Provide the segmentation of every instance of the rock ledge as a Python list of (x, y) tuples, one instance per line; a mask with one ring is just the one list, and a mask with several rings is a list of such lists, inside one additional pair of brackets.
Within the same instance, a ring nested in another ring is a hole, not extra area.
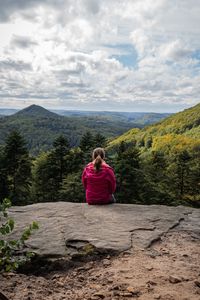
[(176, 207), (171, 207), (155, 205), (148, 206), (144, 205), (115, 204), (104, 206), (89, 206), (84, 203), (78, 203), (58, 202), (56, 203), (41, 203), (20, 207), (13, 207), (10, 211), (10, 216), (14, 218), (16, 223), (16, 227), (13, 236), (18, 237), (19, 233), (29, 224), (33, 221), (37, 221), (40, 227), (27, 242), (28, 247), (42, 257), (66, 257), (83, 250), (89, 253), (93, 248), (98, 250), (107, 252), (110, 251), (119, 252), (130, 249), (131, 247), (146, 248), (150, 246), (165, 234), (171, 230), (176, 231), (186, 231), (198, 239), (200, 238), (200, 210), (182, 206)]

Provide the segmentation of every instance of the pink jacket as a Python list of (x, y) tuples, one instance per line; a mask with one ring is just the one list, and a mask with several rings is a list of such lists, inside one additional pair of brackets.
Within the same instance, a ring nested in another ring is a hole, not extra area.
[(112, 195), (114, 192), (116, 188), (116, 181), (115, 176), (113, 170), (110, 166), (105, 163), (102, 164), (100, 171), (97, 172), (94, 168), (93, 164), (91, 161), (85, 168), (82, 175), (82, 182), (86, 191), (86, 200), (88, 204), (106, 204), (112, 201)]

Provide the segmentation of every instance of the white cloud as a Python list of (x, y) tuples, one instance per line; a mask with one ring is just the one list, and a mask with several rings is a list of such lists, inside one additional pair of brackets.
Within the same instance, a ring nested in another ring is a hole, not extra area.
[(165, 59), (174, 61), (186, 58), (191, 56), (192, 52), (192, 48), (191, 50), (190, 48), (185, 46), (184, 43), (179, 40), (175, 40), (167, 44), (162, 44), (160, 47), (160, 56)]
[(145, 30), (139, 29), (137, 29), (130, 34), (130, 38), (133, 43), (133, 44), (137, 51), (139, 56), (142, 57), (149, 48), (146, 47), (149, 47), (150, 41), (144, 31)]
[(30, 0), (0, 1), (1, 6), (0, 19), (1, 46), (0, 51), (0, 89), (1, 106), (5, 106), (5, 100), (8, 106), (22, 106), (33, 103), (49, 106), (61, 106), (67, 108), (95, 109), (152, 110), (163, 110), (173, 106), (175, 111), (181, 107), (199, 102), (200, 71), (200, 6), (196, 0), (189, 1), (183, 0), (174, 1), (160, 0), (104, 0), (100, 1), (94, 0)]

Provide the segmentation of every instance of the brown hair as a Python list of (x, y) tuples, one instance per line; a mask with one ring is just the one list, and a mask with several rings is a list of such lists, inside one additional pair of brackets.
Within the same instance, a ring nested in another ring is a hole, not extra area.
[(102, 163), (105, 158), (105, 152), (103, 148), (97, 148), (95, 149), (94, 149), (92, 154), (92, 158), (94, 162), (94, 167), (96, 171), (99, 171), (101, 168)]

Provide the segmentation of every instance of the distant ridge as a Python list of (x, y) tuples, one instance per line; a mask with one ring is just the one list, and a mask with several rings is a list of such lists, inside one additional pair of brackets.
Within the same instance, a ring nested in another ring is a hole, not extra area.
[(79, 141), (84, 133), (89, 130), (94, 134), (99, 132), (109, 139), (120, 135), (131, 128), (142, 128), (147, 124), (156, 122), (165, 116), (164, 115), (148, 113), (139, 113), (140, 115), (134, 113), (98, 112), (94, 112), (90, 115), (80, 114), (63, 116), (48, 110), (38, 105), (33, 104), (9, 116), (0, 117), (0, 146), (4, 144), (9, 132), (15, 129), (19, 130), (27, 142), (28, 148), (34, 156), (43, 151), (47, 151), (52, 148), (54, 140), (61, 134), (68, 138), (71, 147), (75, 147), (79, 145)]
[(94, 134), (100, 132), (109, 138), (121, 134), (135, 125), (122, 118), (110, 116), (93, 116), (89, 117), (83, 116), (61, 116), (42, 107), (37, 105), (32, 105), (23, 109), (12, 115), (8, 116), (0, 117), (0, 146), (4, 144), (9, 133), (13, 130), (19, 130), (27, 142), (28, 149), (31, 151), (31, 154), (36, 155), (41, 152), (51, 149), (54, 141), (60, 134), (64, 135), (69, 141), (71, 147), (75, 147), (79, 145), (79, 141), (84, 133), (89, 130)]
[(7, 116), (12, 115), (20, 110), (16, 109), (8, 108), (0, 108), (0, 115), (3, 116)]
[(46, 109), (41, 106), (40, 106), (33, 104), (21, 110), (14, 114), (16, 116), (35, 116), (33, 115), (40, 117), (38, 116), (47, 117), (59, 117), (59, 115)]
[(140, 130), (134, 128), (126, 132), (122, 135), (112, 140), (109, 144), (108, 148), (113, 149), (111, 148), (116, 147), (123, 141), (129, 143), (136, 142), (139, 147), (145, 147), (150, 144), (152, 145), (146, 148), (156, 150), (160, 150), (172, 148), (177, 150), (178, 149), (185, 149), (194, 148), (200, 147), (200, 103), (196, 105), (181, 112), (176, 113), (157, 123), (146, 127)]

